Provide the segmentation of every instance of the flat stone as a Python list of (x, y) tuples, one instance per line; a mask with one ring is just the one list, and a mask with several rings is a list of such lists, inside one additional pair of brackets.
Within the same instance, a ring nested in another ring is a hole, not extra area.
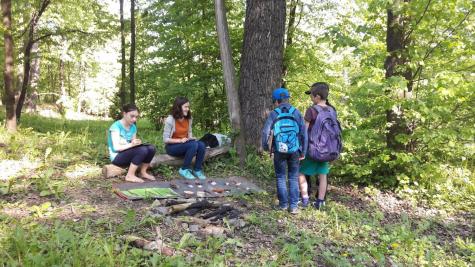
[(197, 225), (190, 225), (189, 227), (189, 231), (192, 232), (197, 232), (199, 230), (199, 226)]

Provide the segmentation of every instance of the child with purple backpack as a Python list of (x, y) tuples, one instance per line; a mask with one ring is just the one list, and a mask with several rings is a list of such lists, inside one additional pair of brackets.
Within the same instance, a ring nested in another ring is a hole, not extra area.
[(320, 209), (325, 206), (325, 198), (327, 187), (327, 176), (329, 172), (329, 162), (337, 159), (342, 149), (341, 134), (341, 130), (340, 125), (337, 119), (335, 108), (328, 102), (329, 88), (328, 84), (323, 82), (318, 82), (313, 84), (309, 90), (304, 93), (310, 95), (313, 105), (306, 110), (304, 118), (306, 126), (308, 130), (308, 146), (306, 158), (301, 161), (300, 168), (299, 182), (302, 201), (302, 206), (307, 207), (309, 203), (308, 186), (306, 176), (318, 175), (319, 182), (317, 198), (313, 205), (315, 208)]

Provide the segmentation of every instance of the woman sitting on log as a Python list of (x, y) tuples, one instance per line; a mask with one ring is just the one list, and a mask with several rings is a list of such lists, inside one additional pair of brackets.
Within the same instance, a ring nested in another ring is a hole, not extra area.
[(109, 129), (108, 139), (108, 143), (110, 158), (113, 164), (122, 167), (130, 166), (125, 178), (125, 181), (142, 183), (145, 181), (135, 175), (137, 169), (140, 168), (139, 172), (141, 177), (150, 180), (155, 180), (155, 177), (146, 172), (156, 152), (156, 148), (152, 145), (146, 144), (142, 144), (141, 140), (137, 138), (137, 128), (135, 124), (138, 118), (139, 114), (138, 108), (132, 104), (127, 104), (122, 109), (122, 119), (115, 121)]
[[(192, 136), (192, 120), (189, 100), (184, 97), (177, 97), (174, 102), (171, 113), (165, 121), (163, 137), (167, 154), (176, 157), (184, 157), (184, 161), (183, 165), (179, 170), (179, 174), (186, 179), (190, 180), (195, 179), (195, 176), (202, 180), (207, 179), (202, 170), (202, 165), (205, 155), (205, 143), (198, 141)], [(196, 159), (193, 172), (190, 168), (192, 161), (196, 155)]]

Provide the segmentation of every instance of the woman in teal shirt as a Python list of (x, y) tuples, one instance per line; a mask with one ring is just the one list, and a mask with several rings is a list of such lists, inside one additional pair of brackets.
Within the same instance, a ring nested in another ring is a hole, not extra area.
[(141, 140), (137, 138), (137, 128), (135, 124), (139, 115), (138, 108), (132, 104), (127, 104), (122, 109), (122, 119), (114, 122), (109, 129), (108, 139), (108, 143), (110, 158), (113, 164), (119, 166), (124, 167), (129, 166), (128, 172), (125, 178), (126, 181), (133, 182), (143, 183), (144, 180), (136, 176), (136, 172), (139, 168), (139, 173), (141, 177), (150, 180), (155, 180), (155, 177), (148, 173), (147, 170), (150, 166), (150, 163), (156, 152), (156, 148), (152, 145), (142, 144)]

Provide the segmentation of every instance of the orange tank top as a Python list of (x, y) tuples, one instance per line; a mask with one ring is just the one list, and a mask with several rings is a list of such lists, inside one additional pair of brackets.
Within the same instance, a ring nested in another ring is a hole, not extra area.
[(185, 119), (181, 121), (177, 119), (175, 121), (175, 131), (172, 136), (172, 138), (177, 139), (183, 138), (187, 138), (188, 137), (189, 125), (189, 120), (187, 119)]

